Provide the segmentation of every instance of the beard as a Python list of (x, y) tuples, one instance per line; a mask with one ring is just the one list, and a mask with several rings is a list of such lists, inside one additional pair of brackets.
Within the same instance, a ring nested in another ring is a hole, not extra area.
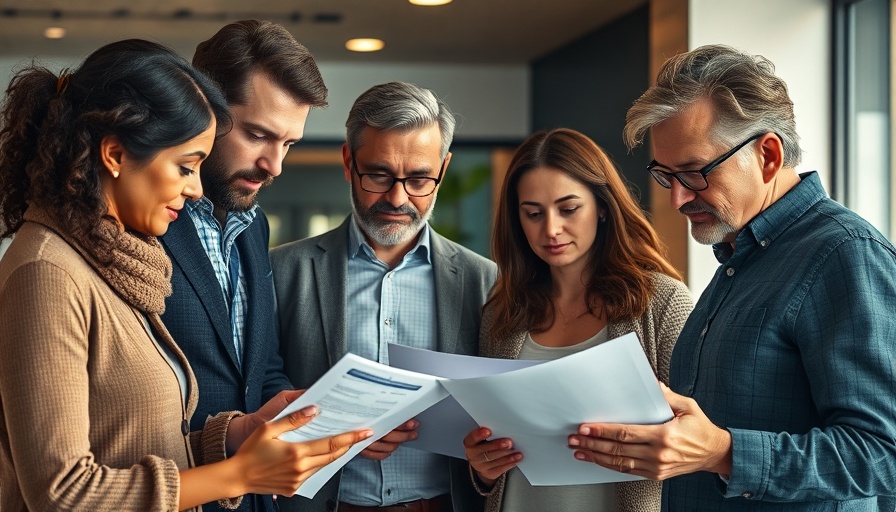
[[(390, 247), (406, 243), (413, 239), (430, 219), (436, 200), (435, 193), (425, 212), (421, 215), (419, 211), (410, 201), (397, 208), (382, 199), (368, 207), (361, 205), (352, 184), (351, 191), (352, 205), (356, 220), (364, 233), (379, 245)], [(406, 215), (410, 218), (409, 222), (400, 222), (392, 220), (384, 220), (378, 217), (380, 213)]]
[(215, 207), (230, 212), (244, 212), (249, 210), (257, 204), (258, 190), (248, 190), (237, 185), (238, 179), (245, 179), (263, 182), (259, 190), (271, 185), (274, 178), (264, 170), (257, 168), (237, 171), (229, 173), (223, 164), (212, 158), (214, 152), (202, 167), (201, 177), (205, 195), (211, 200)]
[(705, 245), (711, 245), (722, 242), (731, 234), (737, 232), (736, 228), (723, 218), (725, 216), (714, 208), (708, 205), (692, 201), (681, 206), (679, 210), (682, 214), (705, 213), (712, 215), (716, 220), (708, 222), (695, 223), (691, 220), (691, 233), (693, 238), (699, 243)]

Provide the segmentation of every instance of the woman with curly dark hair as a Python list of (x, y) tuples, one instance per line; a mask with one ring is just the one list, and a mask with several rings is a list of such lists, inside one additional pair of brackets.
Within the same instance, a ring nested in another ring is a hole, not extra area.
[(91, 54), (75, 72), (57, 75), (35, 65), (18, 72), (7, 89), (0, 120), (0, 221), (5, 228), (0, 237), (16, 236), (0, 263), (0, 498), (4, 512), (35, 510), (145, 511), (190, 509), (213, 500), (227, 500), (233, 506), (244, 493), (291, 493), (311, 474), (369, 434), (363, 431), (297, 445), (280, 441), (277, 436), (310, 420), (317, 408), (307, 408), (281, 420), (267, 423), (297, 392), (280, 394), (252, 416), (230, 411), (209, 419), (201, 432), (189, 432), (189, 418), (197, 403), (197, 384), (186, 359), (159, 319), (170, 288), (171, 263), (155, 237), (164, 233), (186, 201), (202, 196), (199, 167), (210, 151), (217, 130), (230, 128), (226, 102), (216, 85), (169, 49), (147, 41), (131, 40), (109, 44)]
[[(481, 356), (539, 360), (549, 360), (578, 352), (630, 332), (636, 332), (657, 377), (667, 383), (672, 347), (693, 305), (690, 293), (666, 258), (658, 237), (606, 153), (585, 135), (567, 128), (535, 133), (515, 153), (503, 183), (497, 209), (491, 250), (498, 267), (498, 278), (484, 307), (479, 347)], [(488, 427), (472, 431), (464, 441), (476, 485), (487, 498), (487, 512), (562, 510), (572, 512), (659, 511), (660, 482), (647, 481), (589, 485), (532, 487), (516, 467), (524, 455), (516, 451), (510, 438), (487, 440), (492, 434)]]

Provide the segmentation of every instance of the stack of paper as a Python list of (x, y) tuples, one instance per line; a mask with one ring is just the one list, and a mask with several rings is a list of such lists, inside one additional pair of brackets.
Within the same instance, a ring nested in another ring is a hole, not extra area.
[(295, 493), (310, 498), (353, 456), (396, 427), (415, 416), (420, 421), (419, 438), (407, 446), (463, 458), (462, 438), (480, 425), (490, 427), (495, 437), (509, 437), (524, 456), (519, 468), (532, 485), (562, 485), (615, 482), (639, 478), (576, 460), (567, 444), (568, 435), (575, 433), (581, 423), (596, 422), (658, 424), (673, 418), (636, 335), (632, 333), (570, 356), (547, 362), (502, 360), (453, 355), (392, 345), (389, 352), (391, 367), (348, 354), (277, 418), (311, 404), (319, 405), (321, 413), (308, 424), (280, 437), (294, 443), (363, 428), (373, 428), (374, 436), (354, 446), (346, 455), (314, 474)]

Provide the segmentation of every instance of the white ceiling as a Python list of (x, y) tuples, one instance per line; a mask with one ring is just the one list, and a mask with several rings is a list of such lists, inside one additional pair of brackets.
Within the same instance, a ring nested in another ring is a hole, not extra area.
[[(486, 63), (516, 64), (528, 62), (580, 37), (644, 4), (648, 0), (456, 0), (443, 7), (412, 6), (407, 0), (267, 0), (263, 2), (230, 0), (0, 0), (0, 56), (83, 56), (105, 43), (129, 37), (152, 39), (168, 45), (189, 56), (197, 43), (209, 37), (227, 21), (245, 18), (263, 18), (282, 23), (321, 61)], [(374, 37), (386, 40), (385, 50), (370, 54), (357, 54), (344, 49), (345, 40), (354, 37)], [(66, 28), (67, 36), (60, 40), (47, 40), (42, 33), (49, 25)]]

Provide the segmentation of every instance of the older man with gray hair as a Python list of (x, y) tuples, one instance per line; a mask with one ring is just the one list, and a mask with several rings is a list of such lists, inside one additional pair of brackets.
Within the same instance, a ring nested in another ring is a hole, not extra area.
[(893, 348), (896, 337), (896, 250), (886, 238), (856, 214), (827, 197), (816, 172), (797, 174), (800, 153), (791, 98), (769, 60), (722, 46), (704, 46), (670, 59), (662, 68), (656, 84), (637, 100), (628, 113), (625, 134), (629, 146), (639, 143), (649, 130), (654, 157), (647, 171), (670, 192), (671, 205), (689, 218), (694, 239), (712, 246), (721, 265), (684, 326), (672, 355), (669, 388), (664, 391), (675, 418), (664, 424), (654, 426), (586, 424), (569, 440), (577, 458), (635, 475), (664, 480), (663, 511), (894, 511), (896, 487), (896, 359)]
[[(287, 375), (300, 389), (311, 385), (347, 352), (388, 364), (387, 343), (395, 343), (444, 352), (476, 355), (481, 308), (496, 277), (496, 264), (440, 236), (428, 224), (440, 183), (448, 169), (455, 122), (452, 112), (432, 91), (407, 83), (394, 82), (372, 87), (357, 99), (346, 122), (347, 140), (342, 149), (345, 178), (350, 185), (353, 212), (338, 228), (319, 236), (287, 244), (271, 251), (282, 354)], [(359, 512), (426, 511), (437, 512), (482, 510), (483, 502), (473, 489), (466, 461), (401, 447), (400, 443), (416, 438), (417, 420), (410, 420), (366, 449), (350, 462), (311, 501), (299, 497), (280, 501), (282, 510)]]

